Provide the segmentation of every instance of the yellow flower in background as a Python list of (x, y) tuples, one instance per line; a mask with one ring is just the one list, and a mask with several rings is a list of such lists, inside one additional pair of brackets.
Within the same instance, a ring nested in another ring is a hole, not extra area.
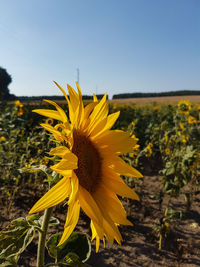
[(186, 114), (184, 115), (188, 114), (191, 108), (191, 105), (189, 101), (185, 100), (180, 100), (178, 104), (178, 109), (180, 114)]
[(17, 99), (14, 103), (17, 107), (22, 108), (23, 106), (23, 104), (18, 100)]
[(164, 144), (166, 145), (168, 142), (168, 136), (165, 132), (164, 137)]
[(35, 162), (36, 160), (35, 159), (31, 157), (29, 160), (29, 162)]
[(81, 208), (91, 220), (92, 239), (96, 238), (96, 251), (98, 251), (100, 240), (104, 242), (106, 237), (111, 244), (116, 240), (121, 245), (122, 238), (117, 225), (133, 225), (126, 217), (126, 213), (117, 195), (134, 199), (139, 200), (137, 194), (130, 188), (126, 185), (120, 175), (124, 175), (132, 177), (143, 177), (140, 173), (121, 159), (119, 155), (133, 151), (136, 144), (136, 138), (130, 137), (130, 133), (119, 130), (110, 130), (119, 116), (119, 111), (108, 116), (108, 105), (106, 101), (106, 93), (99, 103), (95, 95), (93, 101), (84, 108), (80, 87), (76, 82), (78, 93), (68, 84), (69, 99), (63, 88), (56, 84), (64, 94), (67, 101), (69, 109), (69, 119), (63, 109), (54, 102), (49, 100), (44, 100), (54, 106), (57, 110), (39, 109), (33, 111), (61, 122), (54, 127), (48, 124), (40, 124), (47, 130), (52, 133), (55, 139), (61, 143), (50, 151), (50, 155), (55, 155), (61, 158), (59, 163), (50, 168), (64, 177), (42, 197), (33, 207), (29, 213), (35, 213), (56, 205), (68, 198), (68, 209), (66, 221), (63, 234), (58, 246), (65, 242), (73, 231), (78, 221)]
[(180, 122), (179, 125), (181, 129), (181, 130), (185, 130), (185, 128), (184, 124)]
[(114, 102), (113, 107), (114, 110), (117, 109), (117, 104), (115, 103)]
[(133, 127), (135, 127), (135, 122), (133, 120), (131, 123), (132, 128)]
[(20, 107), (18, 111), (17, 116), (22, 116), (23, 115), (23, 111), (21, 107)]
[(38, 154), (41, 154), (43, 152), (42, 149), (39, 148), (37, 151)]
[(195, 108), (199, 111), (200, 111), (200, 104), (196, 104)]
[[(135, 144), (135, 145), (132, 152), (129, 153), (130, 158), (131, 157), (133, 157), (137, 156), (140, 150), (140, 145), (139, 144)], [(130, 137), (135, 139), (135, 141), (136, 143), (139, 139), (135, 137), (137, 136), (133, 135)]]
[(159, 106), (158, 105), (154, 105), (153, 108), (155, 111), (159, 109)]
[(0, 137), (0, 142), (6, 141), (6, 138), (3, 136)]
[(184, 144), (187, 143), (188, 139), (189, 139), (188, 136), (182, 135), (182, 141)]
[(168, 148), (165, 149), (165, 154), (168, 155), (170, 154), (170, 149)]
[(189, 116), (188, 118), (188, 122), (189, 124), (193, 124), (197, 123), (197, 121), (193, 116)]
[(18, 100), (17, 99), (14, 103), (18, 108), (17, 116), (22, 116), (23, 114), (23, 109), (22, 109), (24, 105)]
[(40, 164), (45, 165), (47, 165), (49, 163), (49, 159), (46, 157), (44, 157), (40, 162)]
[(152, 143), (149, 143), (146, 148), (146, 155), (145, 153), (146, 157), (150, 157), (152, 155), (152, 151), (153, 145)]
[(31, 164), (25, 164), (25, 168), (30, 168), (31, 166)]

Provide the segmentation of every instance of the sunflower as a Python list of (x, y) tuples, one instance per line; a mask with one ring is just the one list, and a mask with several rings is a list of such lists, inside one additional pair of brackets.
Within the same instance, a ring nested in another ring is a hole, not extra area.
[(188, 122), (189, 124), (193, 124), (197, 123), (197, 120), (192, 116), (188, 116)]
[(189, 112), (191, 108), (191, 105), (189, 101), (185, 100), (180, 100), (178, 104), (178, 110), (180, 114), (185, 114), (186, 116)]
[(165, 149), (165, 154), (168, 155), (170, 154), (170, 149), (168, 148)]
[(137, 141), (137, 139), (130, 135), (130, 133), (119, 130), (110, 130), (119, 116), (119, 111), (108, 116), (108, 105), (106, 101), (106, 93), (99, 103), (95, 95), (93, 101), (84, 107), (80, 88), (77, 82), (78, 94), (72, 87), (67, 84), (69, 99), (63, 88), (55, 82), (62, 92), (67, 100), (69, 111), (69, 120), (63, 109), (53, 101), (45, 100), (56, 108), (56, 110), (38, 109), (33, 111), (49, 118), (58, 120), (60, 123), (54, 126), (47, 124), (41, 124), (45, 129), (52, 133), (55, 138), (61, 144), (50, 151), (50, 155), (54, 155), (60, 157), (60, 162), (50, 168), (61, 175), (62, 179), (45, 194), (33, 207), (29, 213), (35, 213), (54, 206), (68, 198), (68, 211), (63, 233), (58, 246), (62, 244), (66, 241), (74, 229), (78, 221), (81, 208), (91, 220), (92, 240), (96, 238), (96, 251), (99, 251), (99, 244), (101, 239), (105, 244), (105, 238), (112, 244), (115, 240), (121, 245), (122, 237), (118, 229), (118, 225), (133, 225), (126, 217), (126, 213), (117, 195), (134, 199), (139, 200), (137, 194), (130, 188), (126, 185), (120, 175), (135, 177), (143, 177), (138, 171), (123, 161), (119, 155), (133, 151)]

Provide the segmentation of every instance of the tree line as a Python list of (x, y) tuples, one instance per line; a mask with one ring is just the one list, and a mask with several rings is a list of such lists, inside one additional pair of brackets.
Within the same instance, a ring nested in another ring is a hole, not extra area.
[(153, 97), (171, 96), (178, 96), (195, 95), (200, 95), (200, 90), (182, 90), (178, 91), (171, 91), (167, 92), (149, 93), (129, 93), (115, 94), (113, 95), (113, 99), (131, 98), (136, 98)]
[[(17, 97), (13, 94), (10, 94), (9, 88), (8, 87), (12, 81), (12, 78), (10, 74), (8, 74), (7, 70), (1, 67), (0, 68), (0, 101), (6, 101), (18, 99), (23, 102), (40, 101), (44, 99), (57, 100), (65, 100), (64, 96), (52, 95), (54, 96), (21, 96)], [(178, 91), (161, 92), (157, 93), (128, 93), (114, 94), (112, 98), (112, 99), (131, 98), (153, 97), (170, 96), (177, 96), (196, 95), (200, 95), (200, 90), (182, 90)], [(94, 97), (90, 95), (83, 95), (83, 99), (86, 100), (90, 100)], [(96, 96), (98, 97), (96, 98), (101, 99), (104, 95), (100, 94)]]

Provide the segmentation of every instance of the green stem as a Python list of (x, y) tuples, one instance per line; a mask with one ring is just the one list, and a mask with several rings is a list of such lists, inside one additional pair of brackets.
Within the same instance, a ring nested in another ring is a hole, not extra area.
[(45, 249), (45, 245), (47, 229), (48, 229), (49, 219), (50, 219), (53, 208), (50, 208), (45, 210), (43, 220), (41, 230), (43, 231), (39, 232), (39, 233), (38, 251), (37, 252), (37, 267), (44, 267), (44, 263)]

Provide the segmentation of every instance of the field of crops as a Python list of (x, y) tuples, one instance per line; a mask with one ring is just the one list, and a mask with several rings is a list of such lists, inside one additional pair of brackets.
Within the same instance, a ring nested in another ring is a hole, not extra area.
[[(46, 252), (46, 266), (140, 266), (200, 266), (200, 165), (200, 101), (187, 100), (182, 97), (174, 102), (170, 100), (165, 103), (152, 102), (129, 103), (109, 102), (109, 115), (120, 110), (120, 115), (113, 128), (127, 132), (137, 140), (134, 150), (121, 156), (123, 160), (143, 174), (143, 178), (131, 178), (125, 175), (123, 177), (124, 181), (139, 195), (140, 201), (121, 198), (129, 219), (134, 226), (119, 226), (123, 241), (121, 246), (116, 243), (112, 245), (106, 244), (105, 249), (101, 243), (99, 253), (95, 253), (95, 242), (91, 242), (91, 255), (83, 256), (84, 252), (80, 248), (78, 252), (73, 250), (65, 263), (58, 265), (52, 263), (55, 256), (50, 244), (48, 250), (50, 255)], [(9, 104), (2, 103), (0, 107), (0, 201), (1, 208), (0, 217), (0, 266), (36, 266), (38, 236), (37, 232), (40, 222), (39, 216), (33, 215), (27, 219), (28, 213), (37, 200), (48, 191), (48, 183), (56, 173), (49, 168), (55, 163), (55, 156), (49, 155), (49, 151), (55, 147), (55, 141), (49, 133), (39, 125), (44, 122), (52, 127), (56, 125), (57, 121), (31, 112), (36, 108), (52, 109), (49, 103), (44, 105), (23, 104), (18, 101)], [(62, 232), (67, 212), (67, 205), (63, 202), (54, 208), (52, 219), (48, 234)], [(91, 241), (90, 220), (81, 210), (80, 218), (75, 230), (86, 234)], [(68, 113), (68, 105), (61, 103), (62, 108)], [(80, 262), (87, 257), (85, 264)], [(18, 244), (13, 245), (16, 239)]]

